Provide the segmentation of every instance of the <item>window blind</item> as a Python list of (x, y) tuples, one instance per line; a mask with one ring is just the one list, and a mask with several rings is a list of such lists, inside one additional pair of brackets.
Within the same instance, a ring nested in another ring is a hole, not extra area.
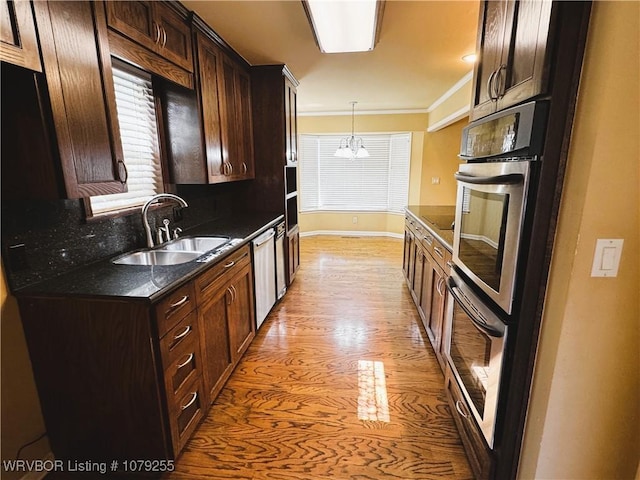
[(381, 211), (402, 212), (407, 203), (411, 144), (411, 133), (389, 134), (361, 135), (363, 142), (370, 155), (368, 158), (347, 159), (333, 156), (344, 136), (330, 135), (300, 135), (300, 189), (301, 211), (327, 210), (344, 211), (354, 210), (361, 211)]
[(113, 72), (117, 112), (125, 164), (128, 172), (127, 183), (128, 192), (123, 193), (90, 197), (92, 214), (99, 214), (143, 205), (151, 197), (162, 190), (162, 175), (159, 155), (157, 127), (151, 76), (143, 72), (131, 72), (124, 68), (119, 68), (114, 64)]

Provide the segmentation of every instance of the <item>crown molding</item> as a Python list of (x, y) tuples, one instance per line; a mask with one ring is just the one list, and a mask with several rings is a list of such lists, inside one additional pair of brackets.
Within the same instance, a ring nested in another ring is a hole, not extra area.
[[(403, 114), (427, 114), (427, 109), (399, 109), (397, 110), (376, 110), (356, 111), (354, 115), (380, 115)], [(329, 111), (307, 112), (298, 111), (296, 115), (301, 116), (352, 116), (352, 111)]]
[(473, 70), (471, 70), (447, 91), (430, 106), (428, 107), (427, 111), (430, 113), (443, 103), (458, 91), (466, 84), (472, 80), (473, 76)]

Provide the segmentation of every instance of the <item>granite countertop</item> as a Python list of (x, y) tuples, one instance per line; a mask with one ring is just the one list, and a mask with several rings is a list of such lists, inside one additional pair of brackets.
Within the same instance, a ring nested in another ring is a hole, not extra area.
[(282, 214), (257, 212), (236, 215), (232, 218), (220, 219), (199, 225), (183, 232), (182, 237), (196, 235), (211, 235), (228, 236), (232, 239), (240, 239), (229, 249), (209, 262), (200, 262), (196, 259), (183, 264), (166, 266), (119, 265), (113, 264), (111, 260), (122, 254), (87, 265), (60, 276), (25, 287), (15, 292), (18, 297), (42, 296), (106, 297), (154, 301), (168, 292), (190, 280), (244, 245), (267, 229), (276, 225), (285, 218)]
[(455, 205), (447, 206), (412, 205), (407, 207), (406, 211), (426, 228), (433, 233), (436, 238), (451, 252), (453, 251), (453, 230), (452, 226), (455, 219)]

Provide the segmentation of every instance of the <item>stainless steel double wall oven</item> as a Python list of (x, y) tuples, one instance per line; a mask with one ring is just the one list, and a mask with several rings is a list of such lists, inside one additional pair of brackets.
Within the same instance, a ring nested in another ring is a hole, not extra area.
[(453, 252), (453, 270), (448, 280), (447, 321), (448, 328), (445, 334), (445, 357), (468, 405), (469, 413), (460, 401), (455, 407), (465, 416), (471, 413), (483, 434), (489, 448), (493, 448), (496, 418), (509, 329), (516, 322), (513, 313), (516, 309), (518, 280), (518, 258), (522, 249), (528, 198), (535, 187), (535, 176), (540, 155), (546, 120), (546, 103), (532, 102), (493, 114), (470, 124), (463, 131), (460, 157), (467, 162), (461, 165), (456, 175), (458, 186), (455, 220)]

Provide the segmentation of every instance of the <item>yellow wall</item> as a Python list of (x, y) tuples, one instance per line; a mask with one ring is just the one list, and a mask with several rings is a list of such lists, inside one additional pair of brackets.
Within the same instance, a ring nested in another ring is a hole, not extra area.
[[(21, 446), (35, 439), (45, 432), (38, 396), (36, 390), (16, 299), (8, 293), (3, 269), (0, 276), (1, 330), (1, 422), (1, 460), (11, 460), (15, 458), (18, 450)], [(46, 439), (43, 439), (23, 450), (20, 457), (24, 459), (42, 459), (50, 450)], [(2, 472), (2, 479), (17, 479), (23, 475), (18, 472)]]
[[(425, 136), (422, 163), (421, 181), (420, 204), (425, 205), (455, 205), (457, 188), (454, 176), (460, 163), (458, 156), (460, 149), (460, 144), (462, 128), (468, 124), (468, 117), (438, 131), (429, 133), (425, 132)], [(432, 177), (439, 177), (440, 184), (432, 184)]]
[[(521, 460), (520, 479), (632, 479), (637, 473), (640, 448), (640, 350), (639, 209), (639, 142), (640, 2), (594, 2), (581, 86), (546, 300), (538, 356)], [(623, 238), (624, 242), (618, 278), (591, 278), (590, 273), (597, 238)]]
[[(412, 145), (409, 192), (409, 204), (453, 205), (455, 201), (455, 183), (453, 176), (458, 164), (457, 157), (462, 127), (468, 123), (466, 119), (436, 132), (426, 133), (428, 117), (426, 114), (355, 115), (355, 130), (357, 134), (375, 133), (412, 132)], [(313, 232), (366, 232), (389, 233), (401, 236), (404, 230), (403, 215), (384, 213), (350, 212), (314, 212), (299, 214), (299, 225), (302, 234)], [(299, 134), (346, 133), (351, 131), (351, 116), (299, 116), (298, 121), (298, 130)], [(440, 178), (440, 184), (434, 186), (431, 182), (434, 175)], [(357, 223), (353, 222), (353, 216), (357, 216)]]

